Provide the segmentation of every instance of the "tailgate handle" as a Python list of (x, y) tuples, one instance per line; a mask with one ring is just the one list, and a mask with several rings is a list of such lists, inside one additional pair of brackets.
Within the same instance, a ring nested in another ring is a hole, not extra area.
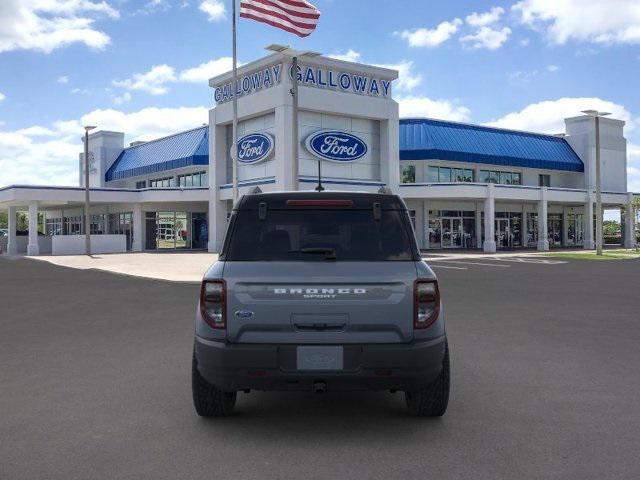
[(295, 329), (302, 331), (341, 331), (345, 329), (346, 323), (294, 323)]

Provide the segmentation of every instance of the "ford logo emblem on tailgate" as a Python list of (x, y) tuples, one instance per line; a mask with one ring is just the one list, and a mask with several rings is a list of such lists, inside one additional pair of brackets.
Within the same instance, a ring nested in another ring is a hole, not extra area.
[(322, 159), (337, 162), (352, 162), (361, 158), (367, 153), (368, 148), (365, 142), (356, 136), (345, 132), (335, 131), (321, 131), (310, 135), (306, 140), (307, 149), (315, 156)]
[(251, 318), (254, 314), (254, 312), (246, 310), (239, 310), (235, 312), (235, 316), (239, 318), (246, 319)]

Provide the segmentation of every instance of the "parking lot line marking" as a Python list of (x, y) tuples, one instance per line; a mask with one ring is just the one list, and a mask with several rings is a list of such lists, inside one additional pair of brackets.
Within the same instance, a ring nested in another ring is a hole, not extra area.
[(509, 258), (497, 258), (494, 260), (498, 261), (520, 263), (549, 264), (547, 265), (563, 264), (568, 263), (567, 261), (553, 260), (522, 257), (513, 257)]
[(449, 266), (443, 265), (433, 264), (429, 264), (430, 267), (435, 268), (455, 269), (460, 270), (468, 270), (468, 268), (462, 267)]
[(457, 264), (472, 265), (487, 266), (503, 268), (510, 268), (510, 265), (503, 265), (488, 263), (474, 262), (446, 260), (440, 260), (437, 262), (443, 262)]

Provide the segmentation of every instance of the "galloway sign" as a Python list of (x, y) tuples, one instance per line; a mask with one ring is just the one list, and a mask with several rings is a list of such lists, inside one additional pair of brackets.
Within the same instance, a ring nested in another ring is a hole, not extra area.
[(245, 164), (254, 164), (270, 158), (273, 153), (275, 144), (272, 136), (264, 133), (254, 133), (242, 137), (238, 139), (238, 161)]
[(363, 157), (367, 152), (368, 148), (365, 142), (358, 137), (349, 133), (331, 130), (313, 133), (306, 138), (306, 146), (310, 153), (319, 158), (325, 160), (342, 163), (355, 161)]
[[(259, 90), (269, 88), (279, 83), (281, 78), (282, 64), (277, 64), (262, 69), (243, 76), (238, 78), (236, 89), (236, 94), (239, 97), (251, 94)], [(222, 85), (218, 85), (214, 91), (214, 101), (219, 104), (232, 100), (234, 94), (232, 82)]]
[[(297, 69), (297, 78), (300, 85), (334, 90), (349, 93), (353, 93), (386, 98), (391, 97), (391, 80), (377, 78), (357, 73), (344, 72), (328, 68), (312, 66), (299, 65)], [(293, 67), (290, 68), (290, 78), (293, 78)]]

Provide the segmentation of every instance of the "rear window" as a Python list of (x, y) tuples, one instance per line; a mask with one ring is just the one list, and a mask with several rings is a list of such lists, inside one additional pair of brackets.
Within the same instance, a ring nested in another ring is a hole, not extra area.
[(232, 219), (223, 256), (226, 261), (325, 261), (329, 259), (339, 261), (410, 261), (414, 259), (414, 241), (407, 212), (403, 210), (382, 210), (380, 220), (374, 220), (372, 210), (335, 209), (329, 210), (269, 210), (264, 220), (258, 219), (258, 212), (245, 210), (235, 212)]

